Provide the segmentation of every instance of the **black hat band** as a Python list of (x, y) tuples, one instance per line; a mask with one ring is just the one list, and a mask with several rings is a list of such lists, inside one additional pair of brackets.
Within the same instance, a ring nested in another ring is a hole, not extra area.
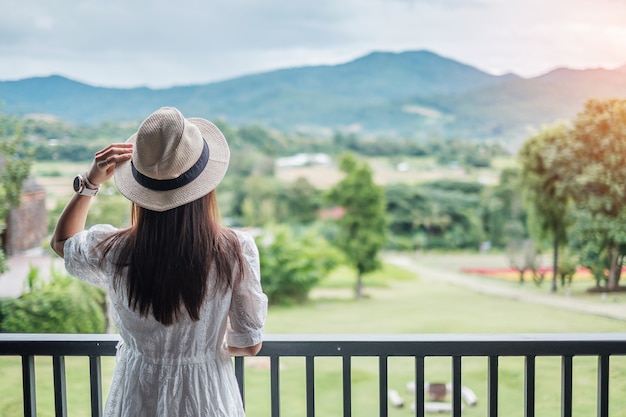
[(144, 187), (154, 191), (170, 191), (184, 186), (190, 183), (197, 178), (198, 178), (205, 168), (209, 160), (209, 148), (207, 142), (203, 140), (204, 144), (202, 154), (196, 163), (188, 170), (177, 178), (160, 180), (151, 178), (139, 172), (131, 161), (131, 168), (134, 179), (139, 184)]

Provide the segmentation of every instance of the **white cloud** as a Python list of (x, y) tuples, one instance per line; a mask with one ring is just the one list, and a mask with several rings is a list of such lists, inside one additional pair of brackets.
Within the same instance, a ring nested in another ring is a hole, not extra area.
[(525, 75), (536, 75), (558, 66), (615, 66), (626, 63), (626, 39), (623, 35), (626, 24), (626, 5), (616, 0), (551, 0), (529, 0), (522, 2), (515, 0), (321, 0), (315, 2), (296, 2), (284, 0), (180, 0), (176, 2), (161, 0), (108, 1), (90, 0), (0, 0), (0, 7), (11, 12), (0, 14), (0, 80), (57, 73), (97, 85), (135, 86), (139, 85), (162, 86), (207, 82), (287, 66), (343, 62), (375, 50), (402, 50), (427, 49), (491, 72), (513, 71)]

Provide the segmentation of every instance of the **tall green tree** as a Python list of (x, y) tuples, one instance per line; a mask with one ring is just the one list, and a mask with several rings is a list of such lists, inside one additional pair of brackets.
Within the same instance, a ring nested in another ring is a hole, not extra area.
[[(4, 230), (6, 226), (6, 221), (10, 211), (18, 205), (19, 207), (23, 181), (29, 176), (32, 160), (28, 155), (24, 149), (24, 138), (21, 130), (16, 125), (14, 137), (0, 139), (0, 231)], [(6, 272), (8, 267), (5, 255), (0, 241), (0, 273)]]
[[(571, 129), (560, 125), (545, 129), (526, 143), (520, 153), (523, 175), (523, 183), (531, 208), (530, 213), (540, 230), (550, 233), (554, 239), (555, 257), (554, 265), (558, 265), (557, 251), (559, 244), (567, 239), (571, 248), (575, 250), (580, 262), (592, 271), (598, 283), (604, 282), (607, 290), (618, 289), (626, 248), (626, 191), (624, 187), (626, 180), (626, 99), (591, 99), (574, 120)], [(558, 274), (555, 266), (555, 279)]]
[[(594, 99), (588, 101), (574, 121), (572, 137), (570, 144), (572, 156), (566, 170), (576, 178), (569, 185), (571, 195), (576, 207), (577, 216), (596, 227), (596, 235), (608, 262), (607, 289), (612, 290), (618, 288), (626, 245), (626, 165), (626, 99)], [(589, 235), (589, 231), (581, 227), (577, 229)]]
[(385, 234), (387, 222), (385, 210), (386, 206), (383, 189), (374, 183), (371, 169), (367, 163), (358, 161), (354, 155), (350, 153), (341, 155), (339, 167), (346, 175), (329, 193), (330, 200), (335, 204), (342, 207), (344, 211), (343, 215), (337, 220), (339, 228), (335, 243), (347, 256), (348, 262), (352, 264), (358, 273), (355, 288), (355, 295), (357, 299), (362, 298), (362, 275), (380, 268), (379, 253), (385, 243), (386, 238)]
[(525, 142), (519, 153), (519, 158), (521, 165), (520, 179), (525, 202), (529, 213), (530, 221), (535, 227), (531, 227), (530, 231), (540, 239), (551, 238), (553, 249), (553, 276), (551, 284), (551, 292), (557, 291), (558, 260), (559, 248), (566, 242), (568, 204), (569, 198), (567, 185), (569, 172), (566, 168), (571, 164), (573, 156), (568, 142), (571, 136), (570, 130), (564, 123), (545, 128)]

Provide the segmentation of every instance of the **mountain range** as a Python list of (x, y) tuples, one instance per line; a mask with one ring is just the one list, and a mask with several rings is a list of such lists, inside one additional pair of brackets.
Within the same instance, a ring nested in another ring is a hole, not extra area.
[(397, 53), (375, 52), (343, 64), (288, 68), (205, 84), (156, 89), (146, 88), (109, 88), (92, 86), (56, 75), (0, 82), (0, 112), (13, 115), (46, 114), (77, 124), (90, 124), (104, 122), (138, 122), (160, 106), (177, 106), (185, 115), (224, 120), (232, 125), (257, 124), (288, 131), (328, 132), (344, 130), (391, 137), (429, 138), (433, 136), (518, 142), (543, 125), (562, 119), (573, 119), (588, 98), (626, 97), (626, 66), (614, 70), (600, 69), (577, 70), (561, 68), (535, 78), (524, 78), (511, 74), (497, 76), (429, 51), (422, 50)]

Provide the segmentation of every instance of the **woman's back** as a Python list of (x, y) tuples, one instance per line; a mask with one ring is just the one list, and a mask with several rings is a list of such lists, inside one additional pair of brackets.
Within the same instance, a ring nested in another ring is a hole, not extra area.
[(106, 416), (177, 416), (188, 415), (239, 416), (243, 413), (230, 357), (226, 346), (250, 346), (261, 342), (268, 301), (261, 290), (258, 252), (251, 236), (244, 232), (236, 232), (244, 258), (244, 274), (225, 290), (215, 288), (217, 269), (212, 267), (208, 278), (209, 290), (200, 310), (200, 320), (193, 320), (183, 311), (173, 325), (164, 325), (151, 316), (144, 316), (129, 306), (125, 287), (114, 285), (115, 264), (113, 251), (108, 257), (109, 261), (99, 266), (89, 259), (98, 259), (103, 246), (98, 243), (116, 229), (101, 225), (80, 233), (68, 240), (65, 250), (66, 267), (71, 274), (108, 290), (111, 298), (113, 321), (122, 338), (117, 355), (118, 360), (106, 408)]

